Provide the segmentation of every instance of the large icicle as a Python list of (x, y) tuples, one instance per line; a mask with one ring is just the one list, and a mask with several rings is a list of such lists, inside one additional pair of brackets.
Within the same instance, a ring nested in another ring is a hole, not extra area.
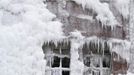
[(117, 22), (113, 14), (109, 8), (109, 5), (106, 3), (102, 3), (98, 0), (72, 0), (75, 1), (77, 3), (82, 5), (84, 9), (85, 8), (93, 9), (97, 14), (97, 15), (96, 19), (100, 21), (102, 23), (102, 27), (103, 25), (106, 26), (111, 26), (112, 30), (117, 24)]

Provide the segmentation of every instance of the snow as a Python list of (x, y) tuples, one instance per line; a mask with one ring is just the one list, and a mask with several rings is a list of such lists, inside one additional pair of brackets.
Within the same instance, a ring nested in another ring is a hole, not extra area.
[[(79, 55), (78, 50), (80, 49), (78, 49), (81, 45), (80, 41), (73, 39), (71, 42), (72, 46), (71, 44), (71, 75), (82, 75), (83, 74), (84, 66), (83, 62), (79, 60)], [(77, 64), (77, 65), (76, 66), (76, 64)]]
[[(100, 21), (101, 21), (102, 25), (103, 26), (108, 25), (106, 26), (111, 26), (113, 29), (118, 23), (115, 18), (115, 17), (109, 8), (109, 5), (106, 3), (102, 3), (98, 0), (72, 0), (75, 1), (77, 4), (82, 5), (83, 9), (87, 8), (89, 9), (93, 9), (97, 14), (97, 15), (96, 19)], [(134, 44), (130, 42), (134, 41), (133, 40), (133, 32), (130, 32), (131, 33), (130, 36), (130, 40), (131, 40), (133, 41), (123, 40), (119, 39), (111, 38), (107, 40), (104, 40), (95, 36), (92, 36), (88, 38), (85, 38), (87, 39), (82, 41), (89, 43), (87, 42), (93, 42), (97, 44), (97, 43), (101, 43), (103, 46), (104, 42), (107, 42), (111, 50), (112, 51), (117, 53), (118, 54), (129, 63), (131, 62), (133, 64), (131, 61), (133, 60), (131, 58), (130, 60), (130, 55), (134, 55), (131, 53), (130, 52), (131, 44)], [(124, 17), (122, 18), (128, 19), (129, 14), (130, 14), (129, 10), (129, 6), (130, 0), (114, 0), (115, 4), (114, 4), (119, 13)], [(88, 17), (82, 16), (84, 15), (77, 16), (80, 18), (89, 19), (91, 20), (91, 16), (90, 18)], [(129, 21), (131, 22), (131, 24), (130, 28), (133, 28), (133, 21)], [(134, 74), (128, 73), (128, 75), (134, 75)], [(133, 6), (131, 6), (132, 8), (133, 10)], [(130, 15), (133, 17), (132, 15), (134, 14)], [(133, 18), (130, 19), (133, 20)], [(131, 12), (133, 13), (132, 10)], [(133, 29), (131, 30), (133, 31)]]
[(56, 17), (56, 16), (48, 11), (45, 4), (43, 4), (43, 0), (0, 0), (0, 75), (44, 75), (45, 71), (45, 63), (44, 56), (42, 48), (42, 44), (46, 41), (62, 39), (63, 38), (62, 25), (60, 22), (56, 21), (52, 21), (52, 19)]
[(93, 17), (92, 16), (80, 14), (81, 15), (77, 15), (77, 17), (83, 19), (93, 21)]
[(116, 8), (123, 17), (127, 19), (129, 15), (129, 8), (130, 0), (113, 0), (116, 2), (114, 4)]
[(130, 59), (131, 62), (130, 63), (129, 71), (134, 73), (134, 7), (133, 9), (134, 5), (134, 0), (130, 0), (130, 12), (129, 16), (130, 14), (129, 19), (129, 37), (131, 42), (131, 46), (130, 51), (131, 52)]
[[(82, 75), (83, 74), (84, 66), (83, 62), (79, 60), (79, 56), (78, 49), (80, 47), (80, 43), (75, 42), (77, 41), (72, 41), (71, 56), (72, 54), (71, 59), (72, 63), (71, 64), (71, 75), (77, 75), (75, 74), (80, 75)], [(76, 64), (77, 64), (77, 65), (76, 66)]]
[(109, 8), (109, 5), (106, 3), (102, 3), (98, 0), (72, 0), (75, 1), (77, 3), (82, 5), (84, 10), (84, 8), (86, 8), (93, 9), (97, 14), (97, 15), (96, 19), (102, 23), (102, 26), (111, 26), (113, 28), (118, 24), (115, 18), (115, 17)]
[[(63, 33), (62, 30), (62, 24), (58, 21), (52, 21), (56, 16), (47, 10), (45, 4), (43, 4), (43, 0), (0, 0), (0, 75), (45, 75), (45, 69), (46, 61), (44, 60), (44, 56), (42, 48), (43, 43), (45, 42), (52, 41), (56, 44), (57, 41), (62, 41), (60, 40), (66, 38)], [(102, 43), (103, 46), (106, 41), (112, 50), (113, 47), (112, 51), (114, 51), (129, 62), (129, 53), (128, 51), (130, 48), (131, 43), (130, 42), (126, 40), (122, 40), (113, 38), (106, 40), (101, 39), (101, 38), (94, 36), (88, 37), (90, 38), (84, 38), (86, 37), (82, 36), (81, 32), (77, 30), (73, 31), (75, 32), (71, 32), (69, 38), (73, 38), (71, 40), (71, 75), (82, 75), (84, 66), (83, 62), (79, 60), (79, 55), (78, 51), (81, 46), (86, 42), (89, 42)], [(96, 19), (102, 22), (102, 26), (106, 26), (107, 25), (112, 27), (113, 29), (117, 24), (117, 22), (112, 12), (110, 11), (109, 6), (107, 3), (102, 3), (98, 0), (73, 0), (75, 1), (83, 6), (83, 10), (85, 8), (93, 9), (97, 14), (97, 15)], [(127, 18), (129, 13), (128, 8), (128, 4), (129, 0), (116, 0), (116, 4), (115, 4), (118, 10), (123, 16), (123, 17)], [(77, 17), (85, 19), (89, 19), (92, 20), (92, 16), (82, 15), (78, 15)], [(134, 74), (132, 74), (128, 72), (128, 75), (134, 75)], [(117, 44), (116, 46), (112, 45), (116, 43)]]
[(118, 54), (129, 63), (130, 61), (130, 53), (131, 55), (130, 50), (131, 42), (127, 40), (118, 39), (114, 38), (110, 38), (106, 40), (96, 36), (90, 36), (92, 37), (84, 38), (86, 39), (81, 41), (88, 43), (86, 44), (89, 44), (91, 42), (96, 44), (98, 47), (99, 49), (99, 44), (101, 43), (103, 49), (104, 47), (105, 41), (107, 43), (111, 51), (112, 52), (116, 52)]
[(127, 72), (127, 75), (134, 75), (133, 73), (129, 72)]
[[(129, 72), (127, 72), (127, 75), (134, 75), (133, 73)], [(119, 74), (117, 75), (121, 75), (123, 74)]]
[(95, 43), (98, 47), (99, 49), (99, 44), (101, 43), (102, 44), (102, 48), (104, 48), (104, 45), (106, 41), (107, 43), (110, 48), (111, 52), (115, 52), (120, 55), (123, 59), (126, 59), (129, 64), (130, 60), (130, 55), (129, 57), (130, 53), (130, 50), (131, 42), (127, 40), (118, 39), (114, 38), (110, 38), (106, 40), (96, 36), (91, 36), (87, 38), (86, 38), (83, 36), (82, 35), (80, 31), (76, 30), (70, 34), (72, 36), (81, 42), (78, 43), (82, 45), (78, 47), (83, 47), (81, 46), (85, 43), (89, 44), (90, 42)]
[(80, 31), (76, 30), (74, 30), (74, 31), (70, 33), (69, 37), (74, 38), (78, 40), (83, 40), (85, 38), (81, 33)]

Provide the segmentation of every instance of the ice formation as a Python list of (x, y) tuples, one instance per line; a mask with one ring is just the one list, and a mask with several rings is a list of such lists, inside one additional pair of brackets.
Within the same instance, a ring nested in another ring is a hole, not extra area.
[(62, 38), (63, 36), (62, 27), (61, 29), (62, 25), (60, 22), (56, 21), (53, 21), (51, 20), (57, 16), (54, 15), (46, 9), (46, 5), (43, 2), (43, 0), (0, 0), (0, 75), (44, 75), (45, 71), (45, 64), (44, 55), (42, 49), (42, 43), (43, 45), (44, 41), (57, 40)]
[(114, 4), (116, 8), (123, 17), (127, 19), (129, 16), (129, 8), (130, 0), (112, 0), (115, 1), (115, 4)]
[(130, 57), (130, 66), (129, 71), (133, 72), (134, 74), (134, 7), (133, 9), (134, 5), (134, 1), (132, 0), (130, 0), (130, 12), (129, 17), (130, 21), (129, 22), (129, 29), (130, 33), (129, 31), (129, 36), (131, 43), (130, 54), (131, 52)]
[(98, 0), (72, 0), (75, 1), (77, 3), (82, 5), (84, 10), (86, 8), (93, 9), (97, 14), (97, 15), (96, 19), (102, 23), (102, 26), (111, 26), (113, 28), (118, 24), (115, 18), (115, 17), (109, 8), (109, 5), (106, 3), (102, 3)]
[[(127, 27), (129, 24), (129, 27), (127, 29), (129, 30), (130, 34), (128, 34), (130, 41), (128, 40), (123, 40), (111, 38), (107, 40), (104, 40), (101, 39), (96, 37), (89, 37), (89, 41), (87, 41), (88, 43), (91, 39), (91, 42), (99, 43), (100, 41), (102, 44), (106, 41), (107, 41), (107, 42), (111, 49), (113, 51), (120, 55), (121, 57), (127, 60), (127, 62), (132, 64), (134, 63), (133, 59), (133, 51), (131, 51), (132, 53), (130, 53), (130, 48), (131, 50), (133, 47), (133, 26), (134, 28), (133, 23), (133, 4), (134, 6), (133, 0), (110, 0), (113, 1), (116, 9), (124, 19), (129, 19), (130, 21), (128, 25), (127, 23)], [(72, 0), (79, 4), (83, 6), (83, 9), (87, 8), (92, 9), (97, 13), (97, 20), (101, 21), (103, 27), (103, 25), (113, 26), (112, 27), (112, 28), (118, 24), (118, 23), (115, 18), (115, 17), (109, 8), (109, 5), (106, 3), (102, 3), (98, 0)], [(130, 57), (131, 54), (131, 59)], [(130, 68), (133, 69), (134, 69), (134, 68)]]
[[(82, 75), (83, 74), (84, 66), (83, 62), (79, 60), (79, 55), (78, 50), (81, 45), (81, 43), (78, 43), (81, 41), (78, 41), (74, 39), (73, 41), (72, 39), (72, 43), (70, 44), (72, 44), (71, 51), (71, 56), (72, 54), (71, 59), (72, 63), (71, 64), (71, 75)], [(77, 65), (76, 66), (76, 64), (77, 64)]]
[(86, 44), (95, 43), (98, 47), (99, 49), (99, 46), (100, 42), (104, 51), (105, 46), (104, 48), (104, 45), (106, 42), (109, 47), (111, 51), (111, 52), (115, 52), (121, 56), (123, 58), (127, 60), (127, 62), (130, 62), (130, 55), (129, 57), (130, 53), (130, 50), (131, 42), (127, 40), (123, 40), (114, 38), (110, 38), (106, 40), (96, 36), (91, 36), (87, 38), (85, 38), (85, 37), (81, 35), (80, 31), (75, 31), (71, 33), (71, 37), (72, 36), (79, 39), (79, 43), (82, 44), (78, 47), (82, 47), (85, 42)]
[[(43, 4), (43, 0), (0, 0), (0, 75), (44, 75), (45, 69), (45, 65), (44, 55), (42, 49), (42, 45), (44, 42), (47, 43), (51, 41), (53, 41), (56, 46), (57, 42), (64, 41), (68, 41), (66, 40), (62, 40), (67, 38), (69, 37), (64, 37), (62, 30), (62, 25), (60, 22), (56, 21), (52, 21), (56, 16), (50, 12), (46, 9), (46, 5)], [(71, 64), (72, 70), (71, 75), (82, 75), (83, 71), (80, 69), (84, 66), (82, 62), (78, 60), (79, 56), (78, 52), (78, 48), (84, 44), (82, 43), (89, 42), (100, 43), (104, 45), (104, 42), (107, 41), (107, 42), (111, 49), (115, 46), (112, 44), (116, 43), (120, 45), (120, 46), (114, 48), (120, 48), (124, 52), (129, 52), (127, 51), (130, 47), (130, 42), (126, 40), (121, 40), (112, 38), (107, 40), (102, 39), (95, 36), (94, 36), (87, 38), (83, 37), (80, 32), (76, 30), (70, 34), (69, 38), (76, 38), (71, 40), (72, 44), (71, 50), (72, 56), (73, 54), (71, 61), (75, 61)], [(99, 0), (73, 0), (75, 1), (83, 6), (83, 8), (87, 8), (92, 9), (98, 14), (96, 18), (100, 21), (101, 21), (104, 26), (107, 25), (113, 27), (118, 24), (117, 23), (113, 14), (110, 10), (108, 4), (99, 2)], [(117, 8), (122, 15), (126, 18), (128, 15), (128, 1), (126, 0), (117, 0), (117, 4), (115, 4), (120, 6)], [(116, 51), (118, 50), (114, 49), (115, 51), (116, 52), (128, 61), (129, 61), (128, 56), (128, 55), (123, 56), (125, 55), (120, 51)], [(77, 16), (85, 19), (89, 19), (92, 20), (92, 17), (88, 16), (88, 18), (82, 15)], [(128, 73), (128, 75), (134, 75), (129, 73)], [(133, 36), (130, 37), (133, 38)], [(122, 1), (121, 3), (119, 2)]]

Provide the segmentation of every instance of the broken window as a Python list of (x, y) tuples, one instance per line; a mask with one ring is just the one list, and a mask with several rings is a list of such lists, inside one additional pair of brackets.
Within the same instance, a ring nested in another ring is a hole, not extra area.
[(47, 66), (46, 73), (45, 75), (70, 75), (70, 45), (69, 47), (70, 44), (65, 43), (61, 42), (63, 43), (58, 43), (58, 44), (56, 47), (52, 42), (50, 45), (50, 43), (43, 48), (44, 50), (45, 56), (46, 61), (47, 59), (47, 64), (46, 68)]

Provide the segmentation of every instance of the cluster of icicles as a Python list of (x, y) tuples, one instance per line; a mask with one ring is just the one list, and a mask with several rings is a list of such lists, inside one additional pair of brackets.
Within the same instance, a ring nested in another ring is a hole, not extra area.
[[(122, 50), (120, 52), (124, 51), (129, 50), (130, 46), (130, 42), (126, 40), (117, 39), (111, 38), (110, 38), (107, 40), (102, 39), (95, 36), (92, 36), (92, 37), (80, 39), (74, 39), (78, 41), (79, 41), (80, 45), (80, 46), (82, 49), (85, 43), (87, 46), (90, 46), (91, 42), (92, 43), (97, 46), (94, 46), (99, 48), (97, 49), (99, 49), (101, 45), (102, 50), (105, 50), (105, 45), (106, 43), (109, 48), (110, 52), (111, 52), (115, 51), (112, 49), (121, 48), (117, 50)], [(59, 40), (46, 41), (44, 44), (48, 46), (51, 44), (53, 44), (56, 48), (58, 45), (59, 44), (62, 46), (66, 46), (64, 45), (69, 46), (69, 45), (72, 46), (71, 43), (73, 43), (72, 39), (66, 39), (68, 38)]]

